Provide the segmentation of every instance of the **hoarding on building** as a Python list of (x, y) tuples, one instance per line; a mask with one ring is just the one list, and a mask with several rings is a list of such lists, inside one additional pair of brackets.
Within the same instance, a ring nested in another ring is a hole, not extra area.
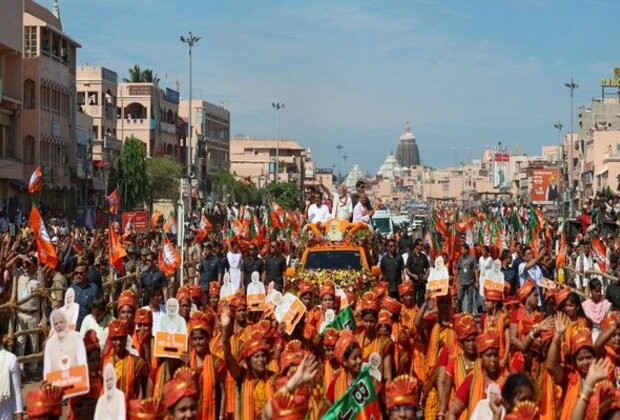
[(494, 158), (493, 172), (494, 186), (501, 188), (507, 187), (509, 185), (508, 172), (508, 167), (510, 156), (508, 153), (495, 153)]
[[(145, 211), (130, 211), (128, 212), (122, 212), (122, 217), (121, 221), (123, 230), (124, 232), (129, 225), (135, 232), (146, 232), (148, 228), (148, 213)], [(128, 225), (128, 221), (130, 224)]]
[(536, 204), (552, 204), (557, 202), (561, 196), (560, 173), (559, 169), (555, 168), (556, 169), (532, 169), (530, 180), (530, 201)]

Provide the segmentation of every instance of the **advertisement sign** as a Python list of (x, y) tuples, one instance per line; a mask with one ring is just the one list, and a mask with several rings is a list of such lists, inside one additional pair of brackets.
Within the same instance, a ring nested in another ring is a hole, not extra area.
[(145, 211), (129, 211), (127, 212), (122, 212), (122, 220), (121, 224), (124, 231), (129, 222), (132, 229), (136, 232), (146, 232), (149, 226), (148, 222), (148, 213)]
[(561, 193), (560, 178), (560, 173), (559, 169), (533, 169), (531, 173), (530, 184), (530, 199), (533, 204), (554, 204), (559, 198)]
[(493, 174), (494, 184), (495, 187), (504, 187), (508, 186), (509, 179), (507, 179), (508, 169), (508, 165), (510, 157), (509, 153), (495, 153), (494, 158)]

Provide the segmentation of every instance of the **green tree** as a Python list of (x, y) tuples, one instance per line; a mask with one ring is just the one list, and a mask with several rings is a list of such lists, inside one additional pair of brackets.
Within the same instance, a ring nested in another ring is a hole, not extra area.
[(286, 183), (271, 183), (261, 190), (261, 196), (271, 197), (276, 203), (286, 209), (290, 210), (299, 209), (300, 207), (300, 189), (298, 184), (294, 182), (288, 182)]
[(144, 143), (133, 135), (126, 138), (124, 142), (116, 164), (118, 180), (120, 187), (121, 196), (126, 208), (132, 208), (141, 203), (148, 201), (150, 194), (149, 180), (146, 168), (146, 148)]
[(158, 83), (160, 80), (156, 72), (155, 75), (151, 69), (141, 69), (139, 65), (135, 65), (128, 69), (129, 78), (125, 78), (122, 80), (126, 83)]
[(179, 179), (183, 177), (183, 168), (181, 164), (167, 157), (159, 157), (147, 160), (146, 169), (149, 180), (149, 184), (151, 192), (151, 200), (157, 200), (164, 199), (177, 201), (179, 197)]

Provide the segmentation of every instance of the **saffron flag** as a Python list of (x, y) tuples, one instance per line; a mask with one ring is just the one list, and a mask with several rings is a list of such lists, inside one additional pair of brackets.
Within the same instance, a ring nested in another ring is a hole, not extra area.
[(117, 216), (120, 205), (120, 196), (118, 188), (117, 188), (109, 194), (106, 198), (108, 201), (108, 206), (109, 212)]
[(180, 258), (175, 246), (171, 243), (167, 237), (164, 237), (163, 245), (161, 250), (159, 254), (158, 263), (160, 270), (167, 276), (173, 273), (180, 265)]
[(349, 387), (346, 392), (321, 418), (321, 420), (337, 420), (341, 419), (354, 420), (380, 420), (382, 416), (377, 395), (369, 373), (369, 367), (364, 367), (356, 379)]
[(177, 222), (176, 217), (172, 216), (164, 223), (163, 228), (164, 233), (170, 233), (174, 235), (178, 234), (177, 233)]
[(151, 218), (151, 228), (154, 230), (156, 230), (158, 225), (159, 220), (162, 216), (162, 213), (158, 210), (156, 210), (153, 214)]
[(209, 221), (204, 213), (201, 216), (199, 227), (197, 234), (195, 238), (195, 243), (200, 243), (209, 233), (212, 229), (212, 225)]
[(591, 243), (591, 249), (594, 262), (596, 263), (601, 271), (604, 272), (606, 271), (606, 265), (607, 251), (606, 247), (601, 240), (596, 236)]
[(108, 230), (109, 262), (120, 272), (123, 272), (122, 258), (127, 256), (126, 252), (121, 243), (118, 233), (110, 226)]
[(36, 206), (32, 206), (29, 218), (30, 226), (35, 235), (38, 257), (39, 262), (52, 268), (56, 267), (58, 261), (55, 249), (51, 241), (42, 218)]
[(28, 190), (30, 194), (33, 194), (42, 190), (43, 189), (43, 185), (42, 174), (40, 166), (37, 166), (31, 176), (29, 181)]

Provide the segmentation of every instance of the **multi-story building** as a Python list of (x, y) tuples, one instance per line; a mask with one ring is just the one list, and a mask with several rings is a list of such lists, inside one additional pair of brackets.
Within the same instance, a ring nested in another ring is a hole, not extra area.
[(308, 186), (314, 184), (314, 172), (315, 166), (312, 160), (310, 152), (293, 139), (256, 139), (245, 137), (234, 137), (230, 143), (230, 172), (240, 178), (248, 178), (259, 187), (275, 180), (275, 165), (276, 153), (279, 157), (279, 167), (278, 182), (296, 181)]
[(21, 121), (24, 159), (23, 172), (24, 179), (28, 179), (36, 166), (41, 165), (45, 187), (39, 198), (52, 208), (68, 210), (75, 204), (75, 186), (71, 178), (76, 176), (76, 105), (75, 73), (76, 67), (76, 52), (80, 45), (64, 33), (57, 10), (53, 13), (31, 0), (24, 0), (23, 27), (23, 63), (22, 68), (23, 90), (23, 108)]
[(92, 130), (93, 124), (93, 118), (89, 115), (79, 109), (76, 115), (76, 176), (77, 182), (75, 186), (77, 190), (76, 195), (76, 206), (84, 206), (91, 203), (90, 194), (93, 169), (92, 158), (92, 140), (94, 134)]
[[(230, 166), (230, 113), (222, 104), (218, 106), (201, 99), (194, 99), (192, 103), (192, 141), (191, 148), (195, 177), (200, 182), (206, 180), (207, 176), (219, 171), (229, 172)], [(181, 100), (179, 106), (179, 115), (189, 127), (189, 100)], [(184, 153), (180, 160), (187, 162), (187, 152), (184, 147)]]
[(180, 142), (184, 129), (178, 114), (179, 98), (179, 93), (169, 88), (162, 89), (155, 83), (119, 83), (117, 91), (117, 115), (118, 119), (116, 129), (119, 138), (124, 140), (132, 135), (141, 140), (145, 145), (147, 157), (161, 157), (166, 156), (181, 163), (182, 148)]
[(118, 76), (116, 72), (101, 66), (78, 66), (76, 77), (78, 109), (93, 118), (89, 130), (92, 140), (92, 171), (90, 177), (92, 190), (95, 194), (94, 201), (101, 201), (106, 193), (106, 182), (111, 166), (120, 153), (122, 143), (117, 137), (117, 102)]
[(26, 201), (25, 185), (23, 178), (21, 121), (22, 101), (22, 50), (23, 42), (22, 33), (23, 11), (23, 0), (8, 0), (3, 3), (3, 11), (0, 15), (0, 209), (6, 206), (11, 216), (20, 205), (20, 196)]

